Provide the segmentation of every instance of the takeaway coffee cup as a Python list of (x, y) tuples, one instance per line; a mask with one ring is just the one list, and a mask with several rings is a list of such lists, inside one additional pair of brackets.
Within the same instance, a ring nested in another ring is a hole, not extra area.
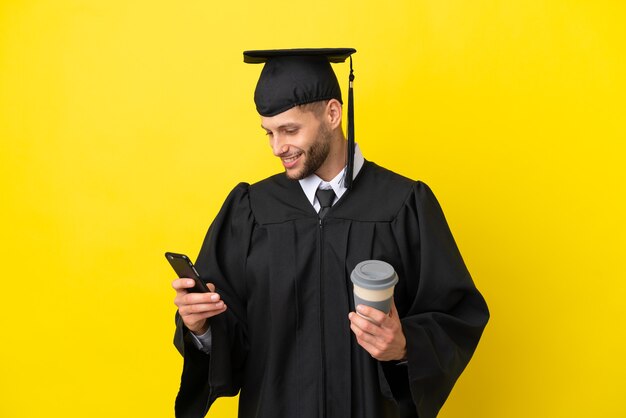
[(360, 304), (367, 305), (388, 314), (391, 309), (394, 287), (398, 280), (397, 274), (391, 265), (385, 262), (378, 260), (367, 260), (359, 263), (354, 269), (351, 274), (351, 280), (353, 283), (353, 288), (355, 307)]

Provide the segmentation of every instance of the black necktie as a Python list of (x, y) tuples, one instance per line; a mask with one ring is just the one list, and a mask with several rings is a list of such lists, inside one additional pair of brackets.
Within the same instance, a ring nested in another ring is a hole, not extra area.
[(336, 196), (334, 190), (330, 189), (326, 190), (321, 189), (317, 189), (316, 196), (319, 202), (321, 207), (318, 213), (319, 218), (322, 220), (332, 205), (335, 197)]

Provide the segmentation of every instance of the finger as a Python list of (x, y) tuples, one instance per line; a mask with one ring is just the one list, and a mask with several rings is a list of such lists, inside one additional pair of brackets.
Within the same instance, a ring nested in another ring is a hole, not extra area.
[(216, 293), (189, 293), (183, 290), (180, 291), (177, 291), (177, 295), (174, 300), (174, 303), (179, 309), (185, 306), (198, 304), (218, 303), (221, 299), (220, 295)]
[(394, 302), (392, 301), (391, 309), (389, 314), (386, 318), (381, 324), (382, 328), (390, 330), (393, 332), (401, 328), (401, 323), (397, 309)]
[(208, 293), (188, 293), (182, 297), (185, 304), (208, 303), (213, 302), (217, 302), (221, 300), (221, 296), (217, 293), (206, 292)]
[(395, 300), (393, 298), (392, 300), (392, 304), (391, 308), (390, 315), (392, 318), (399, 318), (399, 314), (397, 310), (397, 308), (395, 304)]
[[(351, 325), (351, 329), (354, 333), (357, 339), (368, 343), (382, 353), (389, 349), (393, 342), (395, 336), (391, 332), (382, 328), (372, 324), (367, 320), (363, 323), (357, 319)], [(356, 322), (363, 324), (361, 328)], [(359, 315), (354, 314), (355, 318)]]
[(380, 327), (374, 326), (368, 321), (365, 322), (369, 323), (361, 327), (356, 323), (351, 323), (351, 328), (357, 337), (371, 344), (380, 350), (386, 350), (392, 344), (394, 337), (393, 333)]
[(216, 302), (218, 303), (198, 304), (184, 305), (179, 308), (179, 313), (182, 315), (201, 313), (213, 311), (222, 309), (224, 305), (223, 301)]
[(368, 334), (363, 334), (360, 338), (357, 334), (359, 329), (355, 329), (352, 325), (351, 327), (353, 331), (357, 337), (357, 343), (362, 347), (373, 357), (377, 359), (383, 354), (383, 351), (374, 343), (369, 339), (373, 337)]
[(376, 335), (380, 330), (379, 325), (372, 322), (366, 318), (363, 317), (358, 314), (354, 313), (350, 313), (349, 316), (351, 323), (355, 325), (364, 332), (372, 335)]
[(196, 324), (207, 319), (214, 317), (222, 313), (228, 309), (225, 305), (222, 310), (218, 311), (214, 311), (188, 315), (184, 316), (181, 315), (184, 323), (188, 326), (194, 327), (194, 324)]
[(376, 336), (372, 335), (356, 325), (357, 324), (351, 323), (350, 327), (355, 336), (357, 340), (358, 341), (367, 342), (367, 343), (372, 345), (376, 345)]
[(172, 282), (172, 286), (175, 290), (179, 291), (181, 290), (185, 290), (194, 286), (195, 284), (194, 280), (193, 279), (185, 278), (180, 278), (178, 279), (177, 279)]
[[(394, 332), (393, 328), (384, 328), (376, 324), (371, 323), (369, 320), (362, 318), (357, 314), (351, 313), (350, 315), (351, 325), (354, 325), (356, 330), (355, 335), (359, 336), (363, 336), (364, 339), (374, 345), (379, 349), (386, 350), (393, 341), (394, 339)], [(371, 338), (366, 336), (366, 335), (371, 336)]]
[(371, 319), (376, 323), (381, 324), (389, 316), (381, 311), (366, 305), (361, 304), (357, 306), (357, 312)]

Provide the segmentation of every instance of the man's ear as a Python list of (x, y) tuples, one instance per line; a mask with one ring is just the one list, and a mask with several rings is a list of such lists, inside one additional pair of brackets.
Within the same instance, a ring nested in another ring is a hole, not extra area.
[(337, 127), (341, 128), (342, 116), (342, 104), (336, 99), (330, 99), (326, 106), (326, 110), (325, 114), (328, 122), (332, 130), (336, 129)]

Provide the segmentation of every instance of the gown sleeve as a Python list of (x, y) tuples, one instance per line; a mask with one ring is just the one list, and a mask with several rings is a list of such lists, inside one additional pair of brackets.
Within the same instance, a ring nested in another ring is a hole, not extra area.
[(418, 418), (435, 418), (459, 376), (470, 360), (489, 317), (487, 305), (474, 284), (457, 247), (440, 206), (430, 188), (423, 183), (417, 182), (411, 195), (399, 213), (393, 224), (393, 231), (401, 253), (402, 265), (400, 288), (396, 290), (396, 301), (407, 345), (407, 366), (383, 364), (384, 374), (401, 408), (410, 402), (417, 411)]
[(241, 183), (232, 190), (209, 229), (195, 264), (201, 278), (206, 282), (213, 283), (228, 308), (225, 312), (210, 319), (212, 342), (210, 354), (201, 351), (194, 345), (189, 331), (184, 325), (178, 313), (176, 315), (176, 329), (173, 343), (184, 358), (184, 362), (181, 383), (175, 406), (176, 417), (204, 417), (211, 404), (220, 396), (234, 396), (239, 392), (243, 370), (247, 354), (245, 293), (246, 289), (245, 282), (246, 256), (254, 222), (250, 206), (248, 192), (249, 184)]

